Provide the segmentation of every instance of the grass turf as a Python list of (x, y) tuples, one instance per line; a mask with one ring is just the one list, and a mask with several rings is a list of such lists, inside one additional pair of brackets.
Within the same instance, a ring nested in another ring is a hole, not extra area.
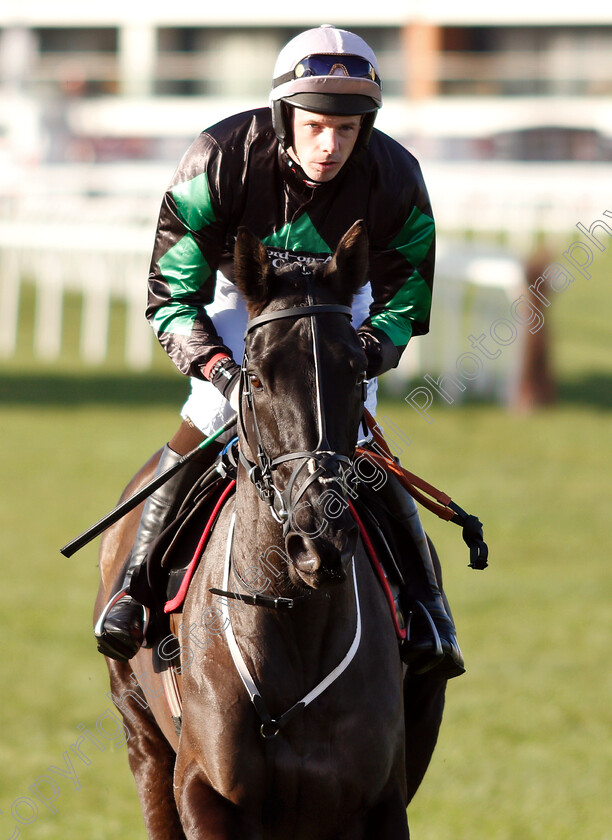
[[(612, 623), (607, 516), (610, 498), (612, 379), (609, 270), (609, 254), (598, 258), (597, 274), (562, 293), (551, 310), (559, 400), (554, 408), (517, 416), (492, 405), (435, 406), (429, 425), (401, 400), (385, 401), (379, 409), (412, 438), (401, 461), (483, 519), (491, 551), (491, 567), (482, 573), (466, 569), (468, 555), (457, 528), (424, 512), (423, 519), (443, 559), (445, 578), (469, 669), (465, 676), (449, 683), (447, 710), (438, 747), (427, 777), (409, 812), (414, 840), (608, 840), (612, 837), (609, 783), (612, 776), (611, 710), (612, 674), (608, 662)], [(110, 705), (105, 667), (91, 640), (91, 612), (97, 584), (95, 544), (66, 561), (58, 548), (110, 509), (132, 473), (174, 430), (185, 384), (159, 355), (150, 374), (137, 376), (122, 371), (118, 357), (97, 371), (84, 369), (75, 359), (70, 334), (59, 362), (44, 368), (29, 355), (25, 330), (19, 359), (6, 362), (0, 375), (4, 481), (0, 514), (2, 586), (0, 592), (4, 655), (0, 659), (2, 694), (2, 737), (0, 751), (0, 836), (10, 837), (18, 824), (23, 838), (144, 838), (144, 829), (120, 736), (84, 750), (89, 763), (65, 756), (86, 726), (90, 733)], [(55, 792), (45, 780), (56, 766), (57, 796), (47, 807), (35, 795), (36, 790), (51, 799)]]

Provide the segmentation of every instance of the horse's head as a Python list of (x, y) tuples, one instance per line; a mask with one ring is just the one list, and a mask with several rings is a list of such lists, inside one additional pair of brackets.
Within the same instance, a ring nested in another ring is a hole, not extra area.
[(240, 437), (241, 457), (261, 497), (269, 503), (272, 515), (282, 524), (286, 551), (290, 559), (289, 574), (294, 583), (315, 588), (343, 580), (356, 544), (357, 530), (346, 505), (346, 479), (351, 467), (363, 405), (366, 359), (350, 321), (350, 308), (354, 294), (367, 281), (368, 247), (365, 225), (358, 221), (344, 236), (331, 260), (313, 270), (294, 264), (274, 269), (262, 244), (245, 229), (239, 230), (235, 254), (235, 281), (245, 299), (249, 313), (242, 376)]

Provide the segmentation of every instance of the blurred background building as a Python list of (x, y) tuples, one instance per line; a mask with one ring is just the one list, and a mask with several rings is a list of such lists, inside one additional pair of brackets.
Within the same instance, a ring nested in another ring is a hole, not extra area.
[[(422, 163), (442, 236), (493, 240), (524, 259), (542, 242), (569, 235), (577, 222), (595, 219), (607, 205), (612, 161), (612, 9), (605, 3), (555, 4), (517, 0), (512, 4), (407, 0), (370, 4), (335, 2), (332, 15), (327, 4), (251, 4), (238, 0), (224, 7), (194, 2), (133, 4), (111, 0), (92, 8), (69, 0), (24, 0), (0, 7), (0, 248), (4, 248), (4, 312), (11, 304), (5, 263), (15, 266), (32, 238), (20, 224), (38, 222), (48, 228), (36, 240), (52, 249), (62, 234), (48, 232), (49, 223), (78, 223), (90, 254), (102, 225), (129, 225), (152, 235), (159, 199), (175, 165), (195, 135), (208, 125), (233, 112), (266, 104), (275, 57), (284, 43), (300, 30), (326, 21), (358, 32), (371, 44), (379, 58), (385, 103), (376, 124), (411, 149)], [(126, 236), (123, 254), (150, 250), (150, 237)], [(515, 278), (505, 292), (511, 298), (517, 288)]]
[[(109, 163), (128, 160), (174, 162), (198, 131), (225, 115), (249, 107), (266, 104), (274, 58), (284, 43), (302, 29), (320, 22), (330, 10), (297, 11), (277, 2), (255, 7), (240, 1), (223, 8), (191, 2), (173, 5), (154, 0), (135, 12), (131, 4), (109, 1), (96, 11), (68, 0), (34, 1), (0, 8), (0, 171), (4, 185), (12, 179), (6, 168), (44, 163)], [(612, 158), (612, 13), (606, 4), (586, 2), (575, 6), (517, 2), (510, 9), (475, 0), (461, 4), (407, 0), (356, 9), (364, 4), (336, 3), (334, 23), (354, 29), (371, 43), (379, 57), (386, 101), (378, 125), (415, 151), (421, 160), (450, 163), (467, 161), (588, 163), (607, 162)], [(528, 173), (534, 167), (523, 167), (512, 176)]]

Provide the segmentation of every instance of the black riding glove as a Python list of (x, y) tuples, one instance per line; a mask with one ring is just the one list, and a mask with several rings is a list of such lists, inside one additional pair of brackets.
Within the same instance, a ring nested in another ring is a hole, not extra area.
[(366, 378), (370, 379), (383, 373), (397, 366), (403, 348), (396, 347), (385, 333), (371, 326), (363, 325), (356, 331), (367, 360)]

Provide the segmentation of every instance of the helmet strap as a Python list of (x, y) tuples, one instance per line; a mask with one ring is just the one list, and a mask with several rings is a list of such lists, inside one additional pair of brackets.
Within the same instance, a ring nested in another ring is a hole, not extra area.
[(280, 101), (281, 117), (284, 129), (283, 140), (283, 148), (287, 150), (292, 147), (294, 142), (293, 131), (293, 108), (284, 101)]

